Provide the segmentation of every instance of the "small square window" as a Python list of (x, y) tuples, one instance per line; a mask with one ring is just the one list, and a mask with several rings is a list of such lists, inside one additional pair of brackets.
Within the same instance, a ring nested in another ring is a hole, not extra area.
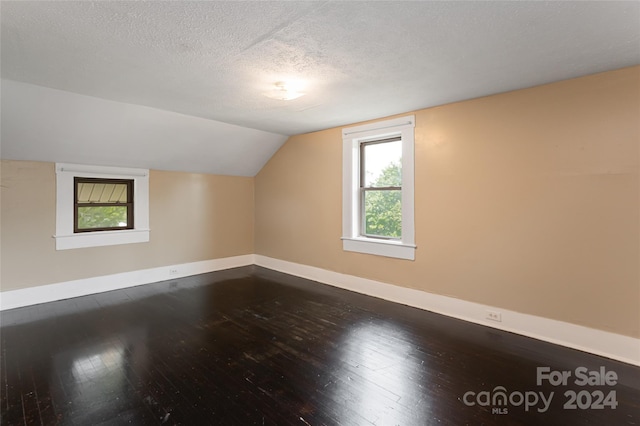
[(56, 232), (54, 236), (57, 250), (62, 250), (148, 242), (150, 238), (149, 219), (149, 170), (143, 169), (61, 163), (56, 163)]
[(133, 193), (133, 180), (110, 179), (74, 177), (74, 233), (117, 230), (133, 229), (134, 198)]

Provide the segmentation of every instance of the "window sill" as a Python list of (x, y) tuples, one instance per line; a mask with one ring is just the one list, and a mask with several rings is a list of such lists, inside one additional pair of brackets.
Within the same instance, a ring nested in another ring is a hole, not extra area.
[(382, 256), (410, 260), (415, 260), (415, 245), (405, 244), (399, 241), (387, 240), (380, 240), (368, 238), (352, 238), (342, 237), (343, 244), (343, 248), (345, 251), (349, 251)]
[(56, 245), (56, 250), (62, 250), (100, 246), (104, 246), (125, 244), (149, 242), (150, 229), (135, 229), (133, 230), (103, 231), (86, 233), (79, 233), (67, 235), (55, 235)]

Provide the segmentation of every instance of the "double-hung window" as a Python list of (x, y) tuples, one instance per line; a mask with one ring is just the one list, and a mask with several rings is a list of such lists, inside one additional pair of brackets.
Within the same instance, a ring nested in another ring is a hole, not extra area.
[(360, 143), (360, 174), (359, 178), (361, 227), (360, 231), (363, 236), (373, 238), (400, 240), (402, 235), (402, 141), (400, 136), (390, 138), (378, 139)]
[(414, 227), (414, 115), (351, 128), (343, 129), (343, 250), (414, 260), (415, 256)]

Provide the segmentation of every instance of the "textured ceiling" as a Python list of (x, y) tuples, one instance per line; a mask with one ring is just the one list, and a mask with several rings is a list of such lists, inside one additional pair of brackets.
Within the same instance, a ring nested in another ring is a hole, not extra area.
[[(640, 63), (640, 2), (546, 2), (532, 1), (482, 2), (372, 1), (148, 2), (61, 2), (1, 1), (1, 72), (4, 79), (208, 119), (212, 123), (206, 132), (184, 140), (184, 146), (203, 147), (201, 151), (181, 151), (184, 170), (253, 175), (284, 140), (284, 136), (308, 132), (618, 68)], [(49, 160), (41, 154), (47, 150), (65, 158), (77, 158), (99, 164), (107, 160), (92, 153), (91, 139), (83, 136), (83, 147), (69, 142), (71, 129), (59, 134), (57, 143), (39, 140), (27, 120), (44, 120), (16, 110), (14, 115), (25, 120), (22, 129), (12, 122), (3, 137), (3, 152), (21, 159)], [(277, 81), (296, 80), (307, 94), (293, 101), (274, 100), (263, 96)], [(34, 97), (80, 102), (54, 93), (23, 89)], [(130, 149), (137, 139), (121, 125), (121, 149)], [(156, 144), (155, 155), (177, 149), (168, 136)], [(147, 165), (171, 170), (171, 157)], [(116, 106), (91, 103), (93, 111), (119, 110)], [(249, 165), (242, 166), (244, 152), (259, 152)], [(55, 111), (60, 117), (48, 121), (71, 120), (67, 111)], [(8, 100), (2, 104), (5, 127), (4, 111), (16, 102)], [(176, 118), (181, 124), (169, 128), (176, 133), (186, 121)], [(223, 151), (228, 158), (207, 161)], [(266, 133), (248, 133), (242, 130), (257, 129)], [(19, 85), (11, 92), (20, 99)], [(234, 132), (225, 123), (240, 126)], [(40, 126), (40, 136), (50, 130)], [(270, 141), (261, 147), (261, 138)]]
[[(288, 2), (279, 1), (245, 2), (1, 2), (2, 28), (2, 78), (10, 79), (128, 103), (138, 104), (278, 133), (290, 135), (342, 125), (431, 106), (521, 88), (640, 63), (640, 2), (400, 2)], [(274, 82), (293, 78), (304, 82), (307, 96), (288, 102), (269, 99), (262, 95)]]

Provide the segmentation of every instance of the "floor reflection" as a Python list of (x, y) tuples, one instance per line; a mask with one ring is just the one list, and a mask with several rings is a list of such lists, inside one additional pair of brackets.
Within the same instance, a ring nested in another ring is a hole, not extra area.
[(113, 348), (107, 348), (103, 351), (90, 355), (81, 357), (73, 361), (72, 368), (73, 375), (77, 382), (90, 382), (104, 379), (122, 371), (124, 348), (121, 346)]
[(340, 378), (336, 384), (334, 401), (344, 400), (342, 411), (344, 418), (352, 418), (356, 412), (367, 421), (376, 424), (417, 424), (428, 416), (430, 409), (430, 402), (427, 396), (424, 380), (420, 380), (427, 368), (418, 348), (411, 343), (412, 338), (406, 335), (406, 331), (392, 322), (377, 320), (354, 326), (343, 338), (339, 353), (342, 359), (349, 367), (339, 375)]
[(105, 341), (82, 347), (69, 349), (54, 355), (51, 383), (60, 383), (55, 388), (54, 399), (65, 402), (60, 409), (61, 419), (72, 419), (76, 422), (89, 421), (93, 422), (97, 419), (111, 419), (116, 414), (137, 407), (135, 402), (140, 400), (137, 396), (138, 383), (143, 380), (148, 366), (147, 330), (142, 326), (112, 336)]

